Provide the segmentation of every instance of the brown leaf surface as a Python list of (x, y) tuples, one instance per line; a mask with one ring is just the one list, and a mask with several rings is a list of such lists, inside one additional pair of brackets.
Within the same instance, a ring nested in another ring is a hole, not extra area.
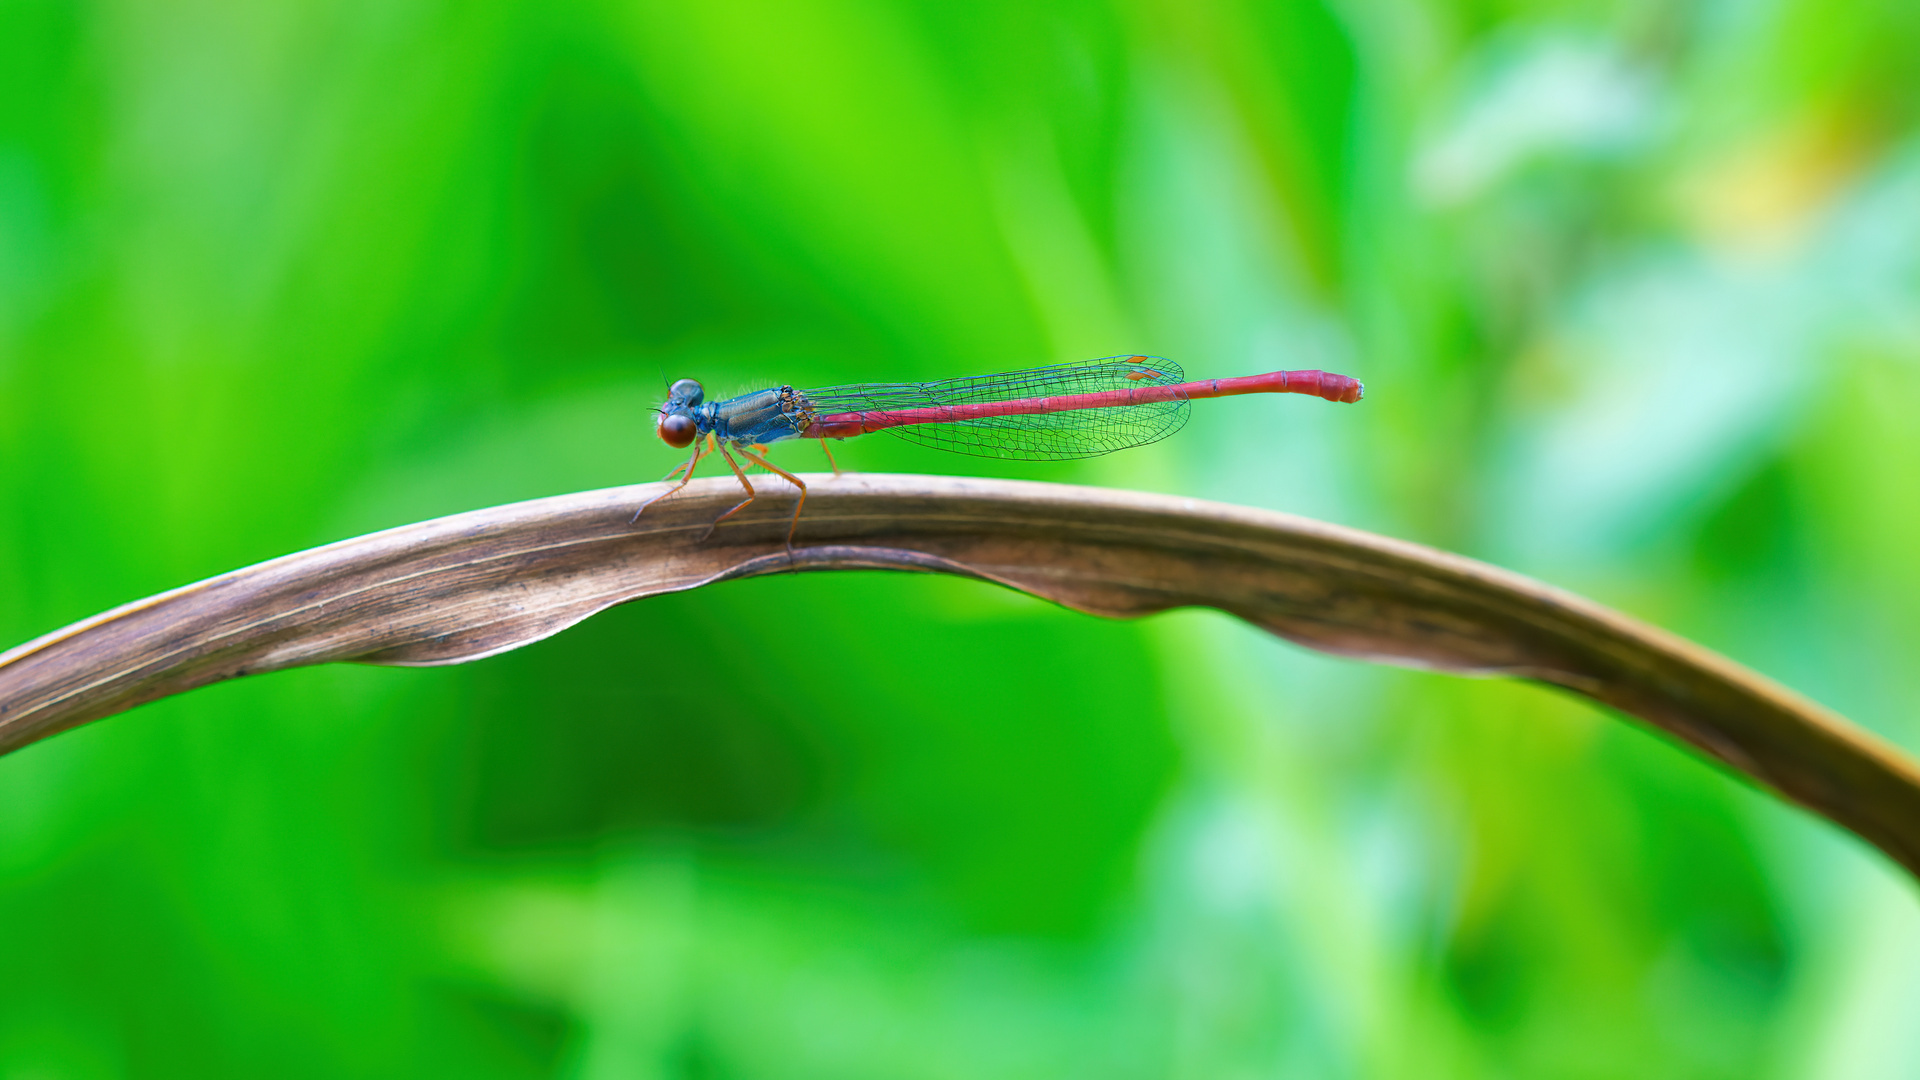
[(1359, 658), (1478, 675), (1509, 675), (1557, 684), (1649, 721), (1771, 789), (1854, 831), (1920, 874), (1920, 768), (1901, 752), (1817, 705), (1710, 651), (1533, 580), (1436, 550), (1284, 514), (1180, 498), (1080, 487), (930, 475), (806, 476), (812, 490), (792, 555), (780, 543), (793, 502), (781, 486), (703, 543), (708, 524), (740, 497), (733, 478), (700, 479), (629, 524), (632, 509), (663, 486), (641, 485), (542, 499), (422, 522), (286, 556), (127, 605), (0, 654), (0, 754), (148, 701), (228, 678), (335, 660), (424, 666), (476, 660), (544, 638), (614, 604), (727, 580), (781, 572), (871, 568), (941, 572), (992, 581), (1095, 614), (1125, 618), (1192, 604), (1220, 608), (1305, 646)]

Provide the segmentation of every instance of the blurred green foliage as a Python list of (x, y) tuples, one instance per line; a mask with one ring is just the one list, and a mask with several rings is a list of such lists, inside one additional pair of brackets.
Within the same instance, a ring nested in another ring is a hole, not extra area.
[[(1206, 403), (1177, 440), (1077, 466), (1005, 466), (863, 439), (840, 456), (856, 470), (980, 471), (1170, 491), (1308, 513), (1482, 556), (1591, 594), (1748, 661), (1911, 747), (1920, 745), (1920, 427), (1920, 8), (1909, 2), (1006, 2), (130, 3), (0, 0), (0, 645), (180, 583), (351, 534), (503, 501), (654, 478), (675, 461), (648, 429), (665, 378), (698, 376), (713, 390), (954, 375), (1134, 351), (1175, 356), (1197, 377), (1323, 366), (1368, 380), (1363, 406), (1243, 398)], [(0, 760), (0, 1077), (228, 1076), (953, 1077), (1910, 1076), (1920, 1072), (1920, 928), (1911, 887), (1879, 856), (1632, 725), (1544, 689), (1379, 669), (1305, 654), (1208, 612), (1105, 623), (963, 581), (836, 575), (746, 582), (632, 605), (524, 651), (451, 670), (331, 668), (240, 681), (150, 706)], [(817, 470), (819, 450), (797, 446), (776, 460)]]

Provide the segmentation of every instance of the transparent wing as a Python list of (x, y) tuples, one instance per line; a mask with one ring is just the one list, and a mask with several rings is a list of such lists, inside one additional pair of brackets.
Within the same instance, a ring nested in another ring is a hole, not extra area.
[[(909, 441), (947, 451), (989, 458), (1032, 460), (1063, 460), (1090, 457), (1155, 442), (1177, 432), (1187, 420), (1189, 403), (1181, 398), (1166, 401), (890, 426), (881, 429)], [(850, 414), (900, 414), (927, 408), (1058, 398), (1180, 383), (1186, 380), (1179, 365), (1157, 357), (1123, 356), (936, 382), (834, 386), (804, 392), (809, 405), (823, 416)]]

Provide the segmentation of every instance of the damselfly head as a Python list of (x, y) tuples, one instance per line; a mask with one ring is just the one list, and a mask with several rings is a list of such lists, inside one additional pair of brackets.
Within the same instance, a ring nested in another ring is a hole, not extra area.
[(698, 425), (691, 413), (692, 408), (702, 403), (704, 395), (703, 389), (697, 381), (683, 378), (670, 386), (668, 400), (659, 407), (657, 423), (657, 435), (671, 447), (682, 448), (689, 447), (698, 436)]

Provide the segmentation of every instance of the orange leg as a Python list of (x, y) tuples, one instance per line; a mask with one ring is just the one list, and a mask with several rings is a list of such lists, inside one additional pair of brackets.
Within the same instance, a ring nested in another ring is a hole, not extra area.
[(820, 437), (822, 448), (836, 477), (838, 477), (842, 474), (828, 446), (826, 437), (824, 435)]
[(756, 497), (755, 491), (743, 472), (723, 443), (718, 448), (747, 493), (747, 497), (715, 520), (703, 536), (702, 541), (711, 537), (719, 524), (753, 502)]
[(793, 537), (807, 494), (806, 485), (796, 476), (783, 470), (743, 447), (741, 453), (751, 461), (785, 478), (799, 489), (799, 500), (795, 509), (786, 540), (786, 548), (791, 554)]
[(663, 480), (671, 479), (685, 470), (685, 475), (680, 482), (666, 492), (647, 501), (640, 506), (630, 520), (630, 524), (636, 522), (643, 511), (655, 503), (677, 492), (689, 482), (699, 461), (710, 450), (702, 448), (698, 440), (696, 440), (693, 453), (689, 460), (671, 471)]
[(696, 443), (694, 455), (688, 462), (684, 462), (677, 466), (662, 478), (663, 481), (673, 479), (679, 476), (683, 470), (689, 469), (690, 466), (697, 466), (698, 462), (711, 452), (711, 443), (704, 448)]

